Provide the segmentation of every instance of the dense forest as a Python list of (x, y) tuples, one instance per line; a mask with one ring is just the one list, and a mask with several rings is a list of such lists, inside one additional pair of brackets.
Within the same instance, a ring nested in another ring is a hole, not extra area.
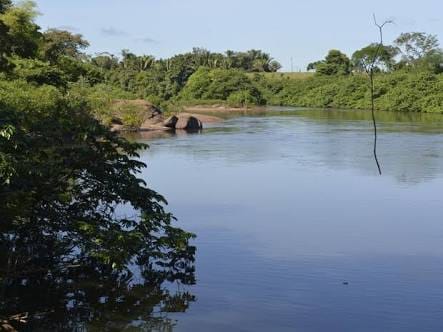
[[(331, 50), (324, 59), (309, 64), (305, 74), (277, 73), (282, 66), (267, 53), (256, 49), (243, 52), (227, 51), (223, 54), (197, 48), (188, 53), (177, 55), (167, 59), (158, 59), (150, 55), (136, 55), (124, 49), (120, 56), (104, 53), (91, 56), (84, 52), (90, 44), (81, 35), (57, 29), (50, 29), (43, 32), (34, 22), (37, 12), (32, 2), (25, 2), (18, 6), (3, 5), (1, 20), (1, 53), (0, 64), (2, 73), (0, 77), (3, 93), (17, 85), (37, 86), (53, 92), (87, 103), (89, 107), (100, 120), (109, 120), (106, 114), (110, 102), (114, 99), (145, 99), (166, 109), (173, 109), (178, 105), (193, 103), (226, 103), (233, 106), (256, 105), (277, 105), (363, 109), (369, 109), (369, 88), (367, 78), (368, 66), (375, 60), (376, 82), (376, 108), (380, 110), (426, 112), (441, 112), (443, 101), (443, 52), (435, 36), (420, 32), (403, 33), (390, 45), (386, 45), (376, 54), (378, 44), (368, 45), (354, 52), (350, 57), (338, 50)], [(38, 100), (48, 103), (49, 97)]]

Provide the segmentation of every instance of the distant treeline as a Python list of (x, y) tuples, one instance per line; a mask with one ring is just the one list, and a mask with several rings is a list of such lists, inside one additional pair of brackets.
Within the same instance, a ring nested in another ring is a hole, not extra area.
[(376, 73), (376, 109), (398, 111), (443, 112), (442, 92), (443, 53), (435, 36), (420, 32), (403, 33), (390, 45), (370, 44), (354, 52), (350, 57), (338, 50), (330, 50), (324, 59), (310, 63), (306, 69), (311, 74), (297, 75), (279, 74), (280, 64), (267, 53), (259, 50), (241, 52), (227, 51), (223, 54), (211, 52), (201, 48), (194, 48), (191, 52), (177, 55), (167, 59), (158, 59), (151, 55), (137, 55), (124, 49), (120, 56), (104, 53), (93, 56), (87, 55), (84, 50), (90, 45), (81, 35), (53, 28), (43, 32), (33, 21), (37, 13), (31, 1), (12, 7), (3, 14), (0, 23), (0, 68), (2, 72), (0, 80), (21, 80), (33, 85), (56, 87), (61, 92), (85, 100), (98, 117), (112, 99), (130, 99), (141, 98), (167, 108), (186, 103), (228, 103), (235, 106), (262, 104), (325, 107), (337, 107), (365, 109), (369, 107), (369, 87), (366, 76), (373, 61)]

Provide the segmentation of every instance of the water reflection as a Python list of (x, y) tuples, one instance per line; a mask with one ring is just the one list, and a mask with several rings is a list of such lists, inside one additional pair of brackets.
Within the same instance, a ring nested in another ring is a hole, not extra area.
[(193, 131), (185, 130), (146, 130), (148, 131), (131, 132), (123, 133), (123, 136), (128, 139), (133, 141), (136, 140), (148, 140), (163, 139), (175, 137), (185, 137), (191, 135), (201, 134), (203, 132), (200, 130), (191, 130)]
[[(151, 153), (155, 155), (156, 149), (165, 146), (177, 156), (188, 155), (205, 162), (213, 158), (220, 161), (233, 164), (266, 162), (270, 160), (286, 161), (288, 167), (320, 167), (336, 170), (354, 170), (366, 175), (376, 174), (372, 155), (373, 131), (370, 121), (370, 111), (313, 110), (286, 108), (272, 108), (267, 111), (238, 117), (242, 114), (229, 114), (229, 118), (224, 122), (215, 124), (205, 129), (201, 135), (170, 136), (167, 140), (158, 140), (152, 137), (134, 136), (152, 145)], [(418, 184), (438, 177), (443, 171), (443, 157), (441, 150), (443, 143), (443, 115), (437, 114), (379, 112), (377, 116), (379, 135), (378, 153), (384, 167), (384, 176), (395, 178), (398, 182), (410, 185)], [(169, 144), (168, 139), (174, 139), (174, 144)]]
[(46, 253), (33, 253), (34, 259), (29, 258), (32, 263), (26, 270), (15, 270), (7, 266), (14, 254), (2, 251), (0, 258), (2, 268), (0, 272), (0, 330), (11, 331), (136, 331), (172, 331), (176, 322), (168, 317), (168, 313), (186, 311), (195, 298), (187, 289), (186, 285), (195, 284), (194, 267), (184, 265), (171, 269), (161, 271), (150, 266), (133, 266), (131, 270), (124, 273), (118, 273), (96, 263), (78, 265), (66, 263), (66, 257), (51, 257)]
[(361, 112), (286, 110), (264, 116), (255, 114), (231, 119), (204, 130), (202, 134), (148, 141), (152, 148), (140, 157), (150, 165), (143, 176), (150, 185), (167, 196), (174, 213), (197, 237), (198, 282), (193, 290), (199, 299), (185, 315), (178, 315), (178, 331), (384, 331), (442, 331), (441, 313), (443, 309), (443, 234), (441, 189), (443, 185), (443, 127), (440, 116), (423, 117), (407, 114), (380, 115), (381, 138), (380, 145), (385, 173), (379, 177), (372, 158), (372, 130), (369, 113)]

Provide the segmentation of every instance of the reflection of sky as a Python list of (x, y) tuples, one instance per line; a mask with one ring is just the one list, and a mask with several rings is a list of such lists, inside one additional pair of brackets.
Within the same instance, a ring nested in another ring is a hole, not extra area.
[[(329, 255), (381, 253), (399, 254), (428, 253), (440, 254), (443, 232), (443, 224), (438, 221), (443, 210), (439, 193), (443, 183), (439, 176), (443, 171), (443, 134), (407, 133), (404, 123), (399, 123), (397, 130), (389, 123), (390, 131), (381, 133), (379, 146), (384, 175), (379, 178), (372, 157), (371, 132), (366, 121), (326, 121), (304, 117), (250, 117), (229, 120), (205, 134), (176, 137), (151, 142), (151, 149), (143, 153), (142, 159), (148, 161), (147, 179), (149, 184), (167, 197), (173, 210), (193, 218), (190, 222), (197, 228), (210, 226), (239, 231), (253, 238), (250, 243), (265, 254), (289, 257), (295, 252), (299, 255)], [(427, 228), (418, 227), (417, 221), (427, 221)], [(192, 213), (193, 208), (200, 213)]]
[[(369, 122), (356, 119), (347, 121), (304, 116), (253, 117), (233, 119), (213, 127), (203, 134), (174, 137), (151, 141), (151, 149), (142, 153), (142, 159), (149, 164), (144, 176), (150, 185), (168, 198), (171, 210), (178, 218), (181, 226), (197, 234), (197, 270), (198, 282), (195, 290), (198, 300), (189, 313), (179, 317), (184, 329), (195, 330), (196, 322), (208, 329), (229, 329), (244, 323), (246, 330), (270, 330), (273, 324), (284, 331), (299, 325), (303, 330), (319, 331), (331, 324), (339, 330), (353, 330), (364, 325), (362, 331), (385, 330), (399, 331), (426, 323), (433, 328), (439, 324), (437, 309), (443, 310), (443, 283), (437, 276), (443, 274), (443, 207), (441, 193), (443, 186), (443, 136), (434, 129), (428, 132), (425, 124), (381, 122), (380, 155), (385, 175), (378, 177), (372, 155), (372, 138)], [(349, 280), (358, 287), (339, 288), (343, 279)], [(323, 318), (314, 323), (313, 314)], [(274, 318), (263, 318), (270, 313)]]
[[(410, 254), (419, 252), (440, 254), (443, 237), (443, 225), (439, 218), (443, 211), (441, 198), (438, 194), (443, 186), (442, 179), (412, 187), (403, 187), (388, 177), (363, 176), (343, 171), (304, 171), (300, 168), (283, 167), (274, 161), (232, 167), (222, 167), (200, 161), (190, 163), (177, 160), (166, 167), (167, 161), (157, 155), (151, 163), (152, 186), (167, 196), (173, 211), (184, 214), (196, 228), (212, 226), (239, 231), (253, 238), (250, 245), (254, 246), (259, 241), (256, 249), (266, 254), (281, 256), (304, 255), (340, 255), (350, 253), (365, 254), (379, 252)], [(424, 229), (417, 221), (427, 221)], [(161, 162), (161, 168), (155, 172), (157, 162)]]
[[(191, 158), (208, 162), (221, 163), (229, 166), (272, 161), (286, 168), (303, 167), (359, 172), (363, 175), (375, 175), (376, 170), (372, 155), (372, 130), (368, 112), (312, 112), (300, 111), (298, 117), (288, 116), (260, 117), (237, 118), (208, 129), (205, 135), (191, 136), (182, 136), (171, 141), (167, 139), (152, 142), (151, 154), (155, 155), (166, 146), (168, 151), (174, 154), (174, 158)], [(412, 184), (433, 179), (443, 172), (443, 158), (442, 152), (443, 142), (443, 117), (439, 115), (426, 115), (424, 119), (419, 115), (414, 116), (397, 114), (393, 115), (381, 113), (378, 126), (380, 132), (378, 149), (385, 176), (395, 178), (400, 182)]]

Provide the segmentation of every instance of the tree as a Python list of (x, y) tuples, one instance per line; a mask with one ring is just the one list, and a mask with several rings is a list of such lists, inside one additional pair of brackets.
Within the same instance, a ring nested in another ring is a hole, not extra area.
[(32, 1), (24, 1), (15, 6), (5, 7), (6, 9), (3, 14), (0, 15), (0, 20), (7, 26), (8, 30), (7, 34), (10, 41), (11, 46), (10, 50), (11, 54), (19, 56), (19, 57), (32, 58), (36, 56), (41, 38), (40, 28), (34, 21), (38, 14), (36, 8), (36, 4)]
[[(63, 96), (56, 88), (47, 86), (37, 87), (20, 81), (0, 82), (0, 216), (0, 265), (4, 271), (12, 271), (17, 274), (35, 271), (49, 271), (55, 257), (60, 257), (60, 269), (73, 265), (86, 266), (91, 264), (110, 272), (130, 274), (129, 264), (135, 264), (146, 269), (157, 269), (166, 274), (182, 271), (183, 267), (192, 268), (195, 248), (188, 244), (193, 235), (175, 227), (173, 216), (164, 210), (166, 200), (146, 185), (137, 175), (146, 165), (136, 159), (138, 155), (137, 151), (146, 147), (141, 144), (131, 143), (99, 124), (85, 108), (86, 101), (73, 96)], [(40, 253), (36, 257), (31, 253)]]
[(118, 68), (118, 58), (111, 54), (107, 53), (100, 53), (100, 54), (92, 58), (91, 61), (92, 64), (102, 69), (106, 70), (110, 70)]
[(318, 61), (310, 63), (309, 63), (307, 67), (307, 71), (309, 71), (316, 70), (316, 69), (318, 65), (323, 63), (323, 61)]
[(402, 33), (394, 42), (396, 46), (400, 49), (403, 56), (403, 60), (408, 64), (412, 64), (418, 60), (438, 50), (439, 43), (437, 38), (435, 35), (431, 35), (421, 32), (412, 32), (408, 33)]
[(47, 84), (48, 85), (52, 85), (64, 89), (67, 87), (67, 82), (66, 75), (58, 67), (50, 65), (49, 63), (34, 59), (29, 59), (15, 58), (11, 60), (14, 67), (13, 71), (14, 76), (18, 78), (23, 79), (30, 83), (35, 83), (39, 85)]
[(4, 13), (12, 6), (11, 0), (0, 0), (0, 71), (8, 70), (9, 64), (7, 57), (12, 53), (11, 46), (11, 42), (9, 34), (9, 29), (7, 25), (3, 22), (1, 18)]
[(269, 63), (269, 67), (268, 67), (270, 72), (275, 72), (279, 71), (282, 67), (282, 66), (278, 61), (274, 60), (273, 60)]
[(435, 74), (443, 73), (443, 49), (439, 49), (432, 52), (427, 55), (422, 59), (421, 63), (424, 68), (429, 70), (432, 72), (437, 73)]
[(8, 9), (12, 6), (12, 1), (10, 0), (0, 0), (0, 13), (2, 14)]
[[(241, 91), (243, 96), (248, 95), (247, 100), (252, 101), (251, 104), (259, 104), (263, 103), (263, 98), (259, 90), (254, 85), (249, 77), (242, 71), (234, 69), (224, 70), (226, 69), (212, 69), (201, 67), (192, 75), (181, 93), (182, 98), (190, 100), (195, 99), (218, 100), (226, 100), (234, 93)], [(240, 95), (234, 95), (233, 98), (237, 101)]]
[(76, 59), (80, 59), (83, 54), (82, 51), (89, 46), (89, 42), (83, 39), (81, 34), (73, 34), (70, 32), (64, 30), (54, 29), (50, 29), (43, 33), (43, 42), (41, 48), (42, 58), (48, 61), (53, 64), (57, 63), (60, 57), (63, 56), (71, 57)]
[(349, 75), (351, 71), (351, 62), (349, 58), (345, 54), (338, 50), (330, 50), (324, 60), (320, 62), (315, 63), (315, 67), (317, 74), (322, 75), (328, 76), (335, 75)]
[(229, 69), (233, 67), (235, 52), (231, 50), (227, 50), (225, 53), (225, 55), (223, 63), (223, 68), (225, 69)]
[(373, 43), (353, 53), (352, 58), (352, 65), (355, 70), (364, 72), (368, 73), (370, 70), (373, 64), (377, 70), (392, 70), (395, 64), (395, 58), (399, 52), (398, 48), (391, 46), (384, 46), (380, 47), (379, 44)]

